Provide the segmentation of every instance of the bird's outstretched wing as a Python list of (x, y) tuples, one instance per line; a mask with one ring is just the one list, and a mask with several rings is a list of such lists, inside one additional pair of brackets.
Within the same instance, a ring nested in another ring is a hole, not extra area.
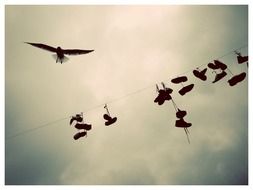
[(54, 52), (56, 52), (56, 48), (43, 44), (39, 43), (34, 43), (24, 42), (26, 43), (39, 48), (49, 51)]
[(88, 50), (74, 49), (67, 49), (63, 50), (63, 52), (64, 54), (73, 55), (85, 54), (95, 51), (93, 50)]

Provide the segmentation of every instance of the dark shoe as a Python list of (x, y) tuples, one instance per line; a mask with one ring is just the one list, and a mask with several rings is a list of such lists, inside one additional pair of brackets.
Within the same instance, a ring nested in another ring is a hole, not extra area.
[(218, 60), (214, 60), (214, 64), (222, 70), (226, 70), (227, 69), (227, 65), (223, 63)]
[(209, 68), (214, 70), (219, 69), (219, 68), (216, 64), (212, 63), (208, 63), (208, 65), (207, 65)]
[(90, 124), (84, 124), (84, 128), (83, 129), (87, 130), (87, 131), (92, 129), (92, 125)]
[(194, 76), (204, 81), (208, 80), (207, 79), (207, 78), (205, 74), (207, 70), (207, 68), (205, 68), (205, 69), (201, 71), (197, 70), (193, 70), (193, 72)]
[(164, 97), (163, 96), (164, 100), (168, 100), (168, 101), (172, 99), (171, 95), (167, 93), (166, 93)]
[(238, 55), (237, 58), (238, 63), (240, 64), (248, 61), (248, 56), (244, 56)]
[(76, 133), (73, 138), (76, 140), (87, 135), (87, 132), (83, 131), (85, 132)]
[(116, 122), (117, 121), (117, 117), (113, 117), (115, 118), (112, 118), (104, 123), (106, 124), (104, 125), (108, 126)]
[(232, 86), (236, 85), (238, 83), (244, 80), (246, 76), (246, 73), (244, 72), (242, 73), (234, 76), (229, 80), (228, 81), (229, 85)]
[(159, 94), (154, 101), (156, 103), (158, 103), (158, 105), (162, 105), (165, 101), (164, 96), (160, 94)]
[(83, 121), (83, 117), (82, 119), (81, 115), (77, 114), (75, 117), (73, 116), (70, 121), (70, 125), (74, 122), (72, 121), (82, 122)]
[(185, 82), (188, 80), (186, 76), (181, 76), (183, 77), (178, 77), (171, 80), (171, 82), (176, 84), (180, 83)]
[(192, 124), (190, 123), (185, 122), (182, 118), (178, 120), (176, 120), (175, 126), (181, 128), (187, 128), (192, 126)]
[(170, 97), (170, 92), (171, 94), (173, 90), (169, 88), (166, 88), (166, 90), (159, 90), (159, 94), (158, 95), (154, 101), (156, 103), (158, 103), (158, 105), (162, 105), (165, 101), (165, 100), (169, 100), (168, 101), (172, 99), (171, 95)]
[(184, 95), (192, 90), (194, 86), (194, 84), (190, 84), (190, 85), (183, 87), (180, 91), (179, 89), (179, 94), (183, 96)]
[(158, 102), (158, 105), (160, 105), (164, 104), (165, 100), (164, 99), (160, 99)]
[(186, 116), (187, 112), (185, 111), (183, 111), (179, 109), (178, 110), (176, 114), (176, 117), (180, 119), (181, 119)]
[(215, 79), (212, 83), (214, 83), (220, 80), (226, 76), (228, 74), (224, 71), (220, 72), (222, 73), (216, 74)]
[(80, 123), (82, 124), (77, 123), (75, 126), (75, 128), (80, 129), (91, 130), (92, 126), (93, 125), (87, 124)]
[(110, 120), (111, 118), (108, 114), (104, 114), (103, 117), (105, 120)]
[(172, 99), (171, 95), (170, 94), (174, 91), (172, 89), (168, 88), (166, 88), (164, 93), (162, 94), (163, 96), (164, 101), (165, 100), (169, 100), (168, 101)]
[(162, 105), (165, 101), (164, 97), (163, 97), (159, 95), (158, 96), (154, 101), (156, 103), (158, 103), (158, 105)]
[(72, 117), (70, 121), (70, 126), (73, 122), (74, 121), (76, 120), (75, 117)]
[(166, 88), (165, 91), (166, 94), (171, 94), (173, 91), (174, 90), (170, 88)]

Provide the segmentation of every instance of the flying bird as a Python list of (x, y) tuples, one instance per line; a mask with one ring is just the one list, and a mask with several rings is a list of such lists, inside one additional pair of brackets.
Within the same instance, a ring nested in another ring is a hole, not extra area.
[(66, 59), (68, 58), (64, 55), (75, 55), (86, 54), (94, 51), (95, 50), (90, 50), (74, 49), (63, 49), (60, 47), (55, 48), (45, 44), (40, 43), (36, 43), (24, 42), (25, 43), (32, 45), (32, 46), (40, 48), (51, 52), (56, 53), (56, 64), (59, 60), (61, 64), (63, 63), (64, 59)]

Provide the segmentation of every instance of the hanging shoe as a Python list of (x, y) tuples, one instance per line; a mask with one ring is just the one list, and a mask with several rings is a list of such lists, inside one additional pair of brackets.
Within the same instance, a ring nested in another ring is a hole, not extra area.
[(188, 123), (181, 118), (178, 120), (176, 120), (175, 126), (181, 128), (187, 128), (192, 126), (192, 124), (190, 123)]
[(83, 129), (87, 130), (87, 131), (92, 129), (92, 125), (90, 124), (84, 124), (84, 125)]
[(162, 105), (165, 101), (164, 96), (160, 94), (159, 94), (154, 101), (156, 103), (158, 103), (158, 105)]
[(77, 119), (74, 117), (72, 117), (70, 121), (70, 126), (73, 122), (74, 121)]
[(170, 88), (165, 88), (165, 90), (163, 94), (162, 92), (162, 97), (164, 101), (167, 100), (168, 101), (172, 99), (171, 95), (170, 94), (174, 91)]
[(83, 131), (85, 132), (79, 132), (75, 134), (73, 138), (76, 140), (78, 140), (78, 139), (87, 135), (87, 132)]
[(240, 53), (237, 57), (238, 64), (241, 64), (248, 61), (248, 56), (241, 56)]
[(176, 117), (180, 119), (181, 119), (186, 116), (187, 112), (185, 111), (183, 111), (179, 109), (178, 110), (176, 114)]
[(163, 97), (160, 97), (160, 99), (158, 99), (158, 103), (157, 101), (158, 105), (160, 105), (164, 104), (165, 100)]
[(184, 82), (186, 82), (188, 80), (186, 76), (180, 76), (182, 77), (178, 77), (171, 80), (172, 83), (177, 84)]
[(76, 114), (76, 118), (75, 116), (77, 122), (82, 122), (83, 120), (82, 116), (80, 114)]
[(108, 114), (104, 114), (103, 117), (105, 120), (110, 120), (111, 118)]
[(193, 70), (193, 72), (194, 76), (204, 81), (208, 80), (207, 79), (207, 78), (205, 74), (207, 70), (207, 68), (205, 68), (205, 69), (201, 71), (197, 70)]
[(156, 103), (158, 103), (158, 105), (162, 105), (165, 101), (165, 100), (169, 100), (168, 101), (172, 99), (171, 95), (170, 97), (170, 92), (171, 94), (173, 90), (169, 88), (166, 88), (166, 90), (159, 90), (159, 94), (158, 95), (154, 101)]
[(223, 63), (218, 60), (214, 60), (214, 64), (222, 70), (226, 70), (227, 69), (227, 65)]
[(180, 91), (179, 89), (179, 94), (183, 96), (184, 95), (192, 90), (194, 86), (194, 84), (190, 84), (190, 85), (183, 87)]
[(228, 81), (229, 85), (232, 86), (233, 86), (242, 81), (246, 78), (246, 73), (244, 72), (242, 73), (234, 76), (229, 80)]
[(74, 122), (72, 121), (82, 122), (83, 120), (83, 119), (80, 114), (76, 114), (76, 116), (72, 116), (71, 120), (70, 121), (70, 125)]
[(113, 117), (115, 118), (112, 118), (104, 123), (106, 124), (104, 125), (108, 126), (116, 122), (117, 121), (117, 117)]
[(228, 74), (224, 71), (220, 72), (222, 73), (216, 74), (215, 79), (212, 83), (214, 83), (220, 80), (226, 76)]
[(166, 95), (167, 94), (171, 94), (173, 91), (173, 89), (169, 88), (166, 87), (165, 90)]
[(219, 69), (219, 68), (216, 64), (212, 63), (208, 63), (208, 65), (207, 65), (209, 68), (214, 70)]
[(158, 105), (160, 105), (164, 104), (165, 100), (166, 99), (161, 99), (158, 101)]
[(168, 101), (172, 99), (172, 97), (168, 94), (163, 96), (158, 100), (158, 105), (162, 105), (167, 99)]
[(75, 125), (75, 126), (76, 129), (80, 129), (91, 130), (92, 126), (93, 125), (87, 124), (80, 123), (82, 124), (78, 123)]
[(163, 95), (163, 99), (168, 101), (172, 99), (172, 98), (169, 92), (165, 92), (164, 97)]

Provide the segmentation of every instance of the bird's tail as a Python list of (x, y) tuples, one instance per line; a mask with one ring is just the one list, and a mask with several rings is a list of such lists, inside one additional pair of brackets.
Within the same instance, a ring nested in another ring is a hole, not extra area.
[(64, 56), (63, 59), (58, 58), (57, 54), (53, 54), (52, 56), (56, 62), (57, 64), (57, 62), (62, 63), (64, 63), (68, 61), (70, 59), (68, 57)]

